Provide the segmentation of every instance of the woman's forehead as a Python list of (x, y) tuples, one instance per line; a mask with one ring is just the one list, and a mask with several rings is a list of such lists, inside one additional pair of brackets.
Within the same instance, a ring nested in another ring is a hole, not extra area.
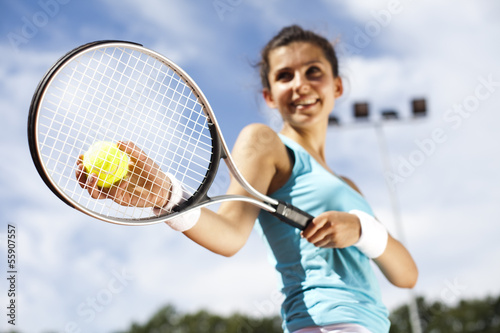
[(327, 62), (327, 61), (321, 48), (308, 42), (295, 42), (288, 45), (275, 48), (269, 54), (269, 61), (271, 70), (279, 70), (283, 68), (303, 66), (315, 62)]

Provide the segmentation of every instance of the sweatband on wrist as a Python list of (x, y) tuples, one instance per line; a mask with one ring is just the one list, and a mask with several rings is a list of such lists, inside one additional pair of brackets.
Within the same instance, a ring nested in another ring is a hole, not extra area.
[(378, 221), (371, 215), (359, 210), (352, 210), (348, 212), (355, 215), (359, 218), (361, 227), (361, 235), (358, 241), (353, 245), (368, 257), (372, 259), (378, 257), (383, 254), (387, 246), (388, 238), (388, 232), (384, 225)]
[[(171, 180), (170, 197), (167, 203), (164, 207), (157, 207), (153, 208), (153, 213), (158, 216), (167, 213), (171, 213), (174, 208), (190, 197), (190, 195), (184, 188), (181, 182), (175, 178), (172, 174), (167, 174), (167, 177)], [(199, 209), (194, 209), (179, 216), (164, 222), (168, 225), (174, 230), (182, 232), (191, 229), (198, 221), (201, 213), (201, 209), (197, 208)]]
[(183, 232), (188, 230), (194, 227), (197, 223), (199, 219), (201, 214), (201, 208), (197, 208), (189, 211), (179, 216), (173, 218), (164, 222), (168, 225), (175, 231)]

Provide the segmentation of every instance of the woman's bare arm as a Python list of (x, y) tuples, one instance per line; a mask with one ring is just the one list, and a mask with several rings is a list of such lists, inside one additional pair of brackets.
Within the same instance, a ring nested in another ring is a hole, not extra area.
[[(269, 189), (276, 186), (276, 181), (280, 181), (283, 170), (287, 167), (286, 163), (290, 164), (285, 146), (274, 131), (265, 125), (253, 124), (243, 129), (238, 138), (233, 149), (232, 155), (235, 162), (243, 176), (255, 189), (264, 194), (268, 193)], [(252, 230), (260, 209), (250, 204), (236, 201), (222, 203), (217, 213), (203, 208), (198, 223), (191, 229), (183, 233), (188, 237), (202, 246), (216, 253), (226, 256), (232, 256), (245, 244)], [(249, 195), (233, 177), (226, 194)]]

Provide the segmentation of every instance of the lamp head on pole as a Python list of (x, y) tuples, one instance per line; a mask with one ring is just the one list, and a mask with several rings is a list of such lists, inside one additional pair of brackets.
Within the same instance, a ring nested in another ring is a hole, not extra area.
[(369, 115), (369, 107), (368, 103), (364, 102), (360, 103), (356, 103), (355, 102), (353, 112), (354, 110), (354, 116), (356, 119), (357, 120), (367, 120)]
[(420, 99), (413, 99), (412, 102), (412, 109), (413, 117), (417, 118), (424, 117), (425, 117), (427, 113), (426, 100), (422, 98)]
[(399, 115), (398, 115), (397, 111), (393, 110), (386, 110), (381, 112), (382, 118), (385, 120), (395, 120), (399, 119)]
[(333, 115), (330, 115), (328, 119), (328, 125), (331, 126), (339, 126), (340, 124), (339, 118)]

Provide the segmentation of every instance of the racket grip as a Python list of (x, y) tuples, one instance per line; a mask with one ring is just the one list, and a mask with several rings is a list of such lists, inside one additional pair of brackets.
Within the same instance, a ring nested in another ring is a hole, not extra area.
[(283, 201), (279, 201), (278, 205), (276, 207), (276, 213), (270, 213), (282, 221), (292, 226), (301, 230), (304, 230), (308, 224), (314, 217), (311, 215), (290, 204)]

